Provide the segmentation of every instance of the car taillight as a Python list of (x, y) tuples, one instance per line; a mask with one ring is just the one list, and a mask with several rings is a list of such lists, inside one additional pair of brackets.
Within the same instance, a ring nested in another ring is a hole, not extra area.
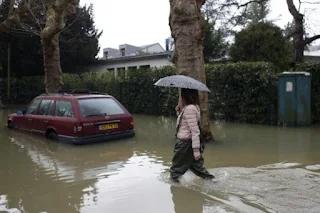
[(134, 120), (132, 116), (130, 119), (130, 128), (133, 129), (134, 129)]

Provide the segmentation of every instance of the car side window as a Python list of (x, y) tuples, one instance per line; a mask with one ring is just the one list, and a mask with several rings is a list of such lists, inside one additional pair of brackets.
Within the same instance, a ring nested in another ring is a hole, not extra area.
[(40, 106), (39, 110), (38, 111), (38, 115), (51, 115), (51, 111), (53, 103), (53, 100), (42, 100)]
[(30, 104), (26, 110), (26, 113), (24, 114), (36, 114), (37, 109), (39, 104), (41, 100), (39, 99), (34, 100), (31, 104)]
[(74, 117), (74, 115), (71, 102), (70, 101), (60, 100), (58, 101), (56, 101), (55, 116), (62, 117)]

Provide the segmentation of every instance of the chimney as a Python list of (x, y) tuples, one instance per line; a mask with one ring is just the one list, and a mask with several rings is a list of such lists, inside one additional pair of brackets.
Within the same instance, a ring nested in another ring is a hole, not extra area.
[(169, 43), (170, 41), (168, 37), (166, 40), (165, 38), (165, 45), (166, 51), (169, 51)]

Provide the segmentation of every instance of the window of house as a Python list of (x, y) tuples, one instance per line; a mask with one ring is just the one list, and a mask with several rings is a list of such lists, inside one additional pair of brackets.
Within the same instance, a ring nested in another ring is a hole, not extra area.
[(55, 101), (51, 100), (42, 100), (38, 111), (38, 115), (52, 115), (53, 103)]
[(141, 65), (140, 68), (143, 69), (150, 68), (150, 65)]
[(56, 101), (55, 117), (56, 116), (61, 117), (74, 117), (74, 115), (71, 102), (70, 101), (60, 100), (58, 101)]
[(120, 48), (121, 56), (125, 56), (125, 48), (122, 48), (121, 50)]
[(132, 66), (127, 68), (129, 69), (127, 70), (136, 70), (137, 68), (137, 66)]
[(104, 56), (107, 60), (108, 58), (108, 51), (104, 52)]
[(35, 99), (28, 107), (26, 111), (26, 114), (36, 114), (38, 106), (41, 101), (40, 99)]
[(118, 73), (118, 77), (121, 77), (119, 78), (124, 79), (126, 76), (126, 72), (125, 67), (119, 67), (118, 69), (117, 67)]
[(110, 72), (114, 71), (114, 68), (109, 68), (106, 70)]

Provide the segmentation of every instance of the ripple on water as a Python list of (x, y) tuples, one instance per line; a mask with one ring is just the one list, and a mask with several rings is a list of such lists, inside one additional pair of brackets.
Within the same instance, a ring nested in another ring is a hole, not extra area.
[(0, 212), (13, 213), (21, 213), (22, 211), (16, 208), (8, 208), (7, 205), (8, 201), (7, 199), (7, 195), (0, 195)]
[[(314, 165), (306, 166), (309, 170), (302, 168), (295, 168), (301, 164), (295, 163), (277, 163), (279, 164), (268, 165), (255, 168), (230, 167), (224, 168), (209, 169), (209, 172), (216, 176), (215, 181), (204, 181), (188, 171), (185, 175), (181, 177), (179, 185), (198, 191), (203, 194), (220, 203), (220, 204), (207, 207), (207, 212), (267, 212), (271, 213), (276, 212), (299, 212), (318, 213), (320, 208), (320, 188), (318, 185), (320, 178), (319, 173), (310, 170), (317, 170), (320, 165)], [(160, 177), (169, 183), (169, 173), (163, 173)], [(269, 168), (264, 170), (260, 168)]]
[(256, 168), (260, 169), (283, 169), (295, 167), (300, 166), (302, 165), (299, 163), (291, 163), (281, 162), (279, 163), (272, 164), (266, 165), (264, 165)]
[(320, 164), (315, 164), (317, 165), (309, 165), (305, 167), (307, 170), (316, 171), (320, 171)]
[[(278, 169), (263, 170), (256, 168), (231, 168), (233, 167), (224, 168), (210, 169), (209, 171), (216, 176), (216, 182), (202, 181), (196, 177), (188, 177), (190, 174), (182, 178), (182, 182), (186, 187), (193, 188), (210, 196), (214, 199), (233, 207), (238, 210), (246, 212), (303, 212), (318, 213), (320, 206), (320, 188), (318, 185), (320, 178), (319, 174), (302, 168), (288, 168), (288, 165), (296, 166), (295, 162), (284, 166), (285, 169), (280, 169), (279, 164), (273, 167)], [(272, 166), (268, 166), (262, 168), (269, 168)]]

